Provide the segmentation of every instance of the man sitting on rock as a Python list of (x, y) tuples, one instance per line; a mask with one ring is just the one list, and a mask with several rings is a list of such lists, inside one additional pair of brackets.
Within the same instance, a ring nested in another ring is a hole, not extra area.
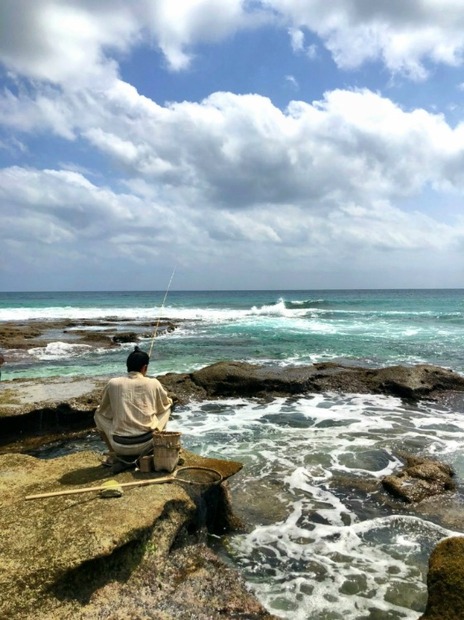
[(101, 402), (97, 409), (94, 417), (97, 428), (110, 451), (110, 455), (103, 464), (121, 469), (121, 464), (129, 467), (135, 464), (136, 458), (143, 454), (149, 454), (153, 447), (153, 431), (163, 431), (170, 417), (172, 401), (158, 380), (146, 376), (149, 362), (148, 354), (136, 347), (127, 359), (127, 376), (110, 379), (104, 390)]

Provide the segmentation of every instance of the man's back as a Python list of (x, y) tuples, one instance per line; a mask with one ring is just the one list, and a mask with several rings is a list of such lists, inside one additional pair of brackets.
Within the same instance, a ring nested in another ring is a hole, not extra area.
[(99, 412), (104, 416), (113, 419), (112, 431), (114, 435), (129, 436), (138, 435), (151, 430), (158, 430), (160, 425), (159, 417), (163, 417), (170, 409), (172, 401), (167, 395), (164, 389), (158, 380), (154, 378), (149, 378), (138, 372), (130, 372), (125, 376), (111, 379), (106, 386)]

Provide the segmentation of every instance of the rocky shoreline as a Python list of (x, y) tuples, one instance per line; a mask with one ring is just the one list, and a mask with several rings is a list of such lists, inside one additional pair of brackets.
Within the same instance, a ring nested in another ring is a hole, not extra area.
[[(179, 484), (131, 490), (127, 497), (102, 500), (98, 495), (47, 499), (35, 503), (23, 501), (28, 493), (78, 485), (89, 486), (105, 476), (96, 453), (81, 453), (46, 461), (18, 453), (53, 437), (71, 436), (93, 426), (93, 416), (105, 379), (53, 379), (3, 381), (0, 385), (0, 399), (2, 519), (0, 577), (6, 596), (0, 614), (14, 619), (33, 612), (36, 618), (224, 618), (271, 618), (232, 569), (226, 568), (204, 543), (209, 532), (224, 531), (237, 525), (230, 505), (226, 483), (200, 499), (209, 506), (207, 524), (198, 520), (198, 506)], [(429, 365), (372, 369), (328, 363), (304, 367), (280, 368), (233, 362), (221, 362), (191, 373), (171, 373), (158, 377), (178, 403), (235, 396), (269, 400), (279, 395), (291, 398), (325, 391), (388, 394), (413, 402), (423, 399), (452, 403), (457, 410), (464, 411), (464, 378), (454, 372)], [(383, 485), (399, 497), (401, 488), (417, 493), (401, 499), (432, 517), (446, 506), (446, 498), (453, 489), (452, 474), (438, 465), (406, 459), (405, 470)], [(462, 561), (450, 560), (451, 574), (443, 573), (443, 553), (432, 554), (429, 575), (429, 599), (423, 619), (462, 617), (451, 613), (464, 609), (464, 596), (455, 594), (454, 581), (463, 577)], [(214, 465), (226, 478), (240, 470), (240, 464), (217, 460)], [(454, 505), (447, 520), (458, 529), (463, 515)], [(446, 611), (440, 601), (446, 591), (453, 603)], [(459, 541), (449, 552), (464, 559)], [(203, 617), (199, 611), (208, 590), (208, 608)], [(200, 457), (186, 452), (186, 462), (197, 462)], [(56, 555), (54, 550), (68, 547), (74, 551)], [(119, 474), (124, 481), (135, 474)]]

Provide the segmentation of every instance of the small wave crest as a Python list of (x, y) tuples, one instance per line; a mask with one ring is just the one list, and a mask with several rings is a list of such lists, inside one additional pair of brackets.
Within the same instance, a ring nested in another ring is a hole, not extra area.
[[(287, 301), (282, 298), (280, 298), (277, 302), (263, 305), (259, 307), (253, 306), (251, 310), (251, 314), (259, 316), (282, 316), (286, 317), (299, 316), (304, 316), (308, 309), (317, 309), (317, 302), (313, 302), (309, 300), (305, 301)], [(321, 302), (324, 300), (318, 300)]]
[(287, 309), (293, 309), (297, 310), (304, 309), (312, 309), (327, 308), (333, 305), (323, 299), (309, 299), (305, 300), (298, 300), (286, 301), (285, 304)]
[(277, 302), (260, 306), (261, 307), (253, 306), (251, 309), (251, 314), (259, 316), (267, 315), (271, 315), (284, 316), (288, 314), (285, 302), (281, 297)]

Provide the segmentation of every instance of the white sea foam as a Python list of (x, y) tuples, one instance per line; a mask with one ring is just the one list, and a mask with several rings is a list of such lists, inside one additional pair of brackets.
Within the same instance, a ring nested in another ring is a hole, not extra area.
[[(236, 507), (246, 511), (249, 493), (264, 487), (270, 489), (264, 525), (258, 521), (250, 533), (232, 537), (228, 547), (259, 597), (270, 611), (280, 617), (299, 620), (336, 618), (354, 620), (369, 616), (414, 620), (424, 608), (426, 596), (425, 578), (429, 552), (438, 541), (455, 532), (415, 516), (383, 514), (379, 506), (375, 518), (368, 493), (355, 490), (354, 481), (378, 481), (401, 465), (394, 454), (398, 448), (432, 454), (454, 465), (464, 466), (461, 455), (464, 444), (464, 416), (455, 412), (438, 410), (429, 405), (406, 407), (398, 398), (372, 395), (352, 395), (318, 394), (312, 398), (280, 399), (264, 404), (238, 399), (191, 405), (179, 413), (172, 427), (181, 430), (187, 447), (211, 456), (216, 455), (245, 462), (244, 470), (230, 481)], [(271, 514), (278, 503), (287, 515), (269, 524)]]
[(59, 307), (35, 308), (12, 308), (0, 309), (0, 321), (56, 320), (63, 319), (79, 320), (84, 319), (101, 319), (114, 318), (149, 321), (153, 321), (161, 315), (175, 320), (216, 322), (220, 322), (243, 319), (259, 315), (269, 315), (294, 316), (298, 311), (272, 310), (273, 306), (265, 307), (261, 309), (254, 308), (246, 309), (239, 309), (225, 308), (221, 309), (207, 308), (190, 308), (171, 306), (167, 306), (163, 308), (149, 308), (141, 307), (121, 308), (115, 307), (111, 308)]
[(253, 306), (249, 314), (260, 316), (264, 315), (265, 316), (281, 316), (292, 317), (305, 316), (308, 310), (304, 309), (287, 309), (285, 302), (281, 297), (276, 304), (264, 305), (259, 307)]
[(0, 321), (54, 320), (63, 319), (77, 320), (82, 319), (95, 319), (115, 318), (141, 320), (147, 321), (156, 319), (160, 316), (165, 316), (175, 320), (218, 322), (251, 318), (259, 316), (276, 316), (292, 318), (303, 317), (307, 314), (307, 309), (287, 309), (284, 300), (280, 299), (276, 304), (272, 304), (239, 309), (238, 308), (182, 307), (168, 304), (162, 308), (156, 306), (151, 308), (143, 307), (84, 307), (72, 306), (64, 307), (60, 306), (39, 308), (30, 307), (20, 308), (0, 308)]
[(45, 347), (38, 347), (29, 349), (27, 353), (41, 360), (53, 360), (79, 356), (87, 354), (92, 347), (90, 345), (80, 344), (72, 344), (58, 341), (50, 343)]

